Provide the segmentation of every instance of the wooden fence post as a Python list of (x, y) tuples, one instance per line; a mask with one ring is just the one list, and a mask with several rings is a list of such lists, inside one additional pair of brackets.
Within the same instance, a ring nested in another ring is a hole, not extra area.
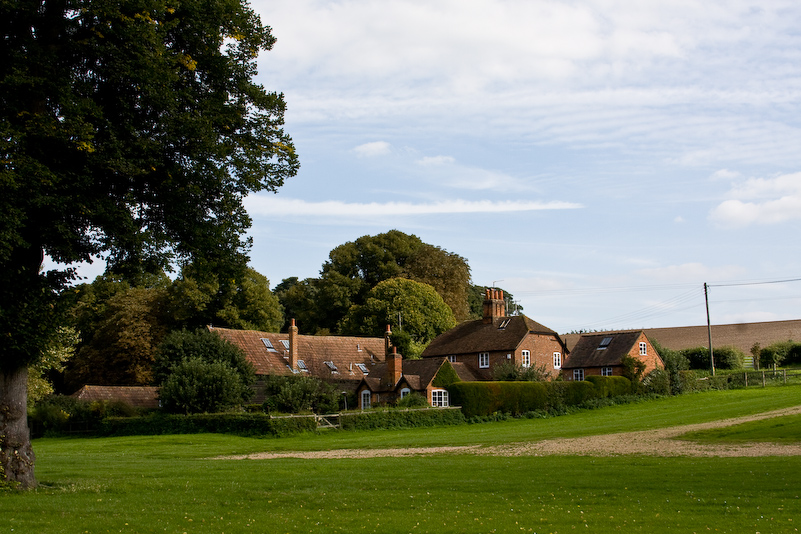
[(762, 383), (763, 387), (766, 387), (766, 383), (765, 372), (763, 369), (762, 374)]

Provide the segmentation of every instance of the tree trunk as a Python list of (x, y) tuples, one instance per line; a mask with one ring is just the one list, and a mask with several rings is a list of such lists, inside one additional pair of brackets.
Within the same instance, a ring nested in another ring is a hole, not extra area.
[(31, 445), (30, 434), (27, 422), (27, 368), (23, 367), (17, 370), (5, 372), (0, 371), (0, 484), (7, 482), (21, 489), (29, 489), (36, 486), (34, 471), (35, 456)]

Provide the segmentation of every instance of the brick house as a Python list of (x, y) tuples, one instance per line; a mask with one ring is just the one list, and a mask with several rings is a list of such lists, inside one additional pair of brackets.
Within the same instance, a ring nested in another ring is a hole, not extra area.
[[(286, 376), (298, 374), (312, 376), (337, 385), (344, 390), (352, 392), (376, 364), (384, 363), (389, 341), (388, 337), (382, 338), (353, 337), (349, 336), (322, 336), (300, 335), (293, 319), (288, 333), (274, 333), (249, 330), (237, 330), (213, 327), (209, 329), (242, 349), (254, 368), (258, 379), (268, 376)], [(254, 402), (261, 402), (263, 396), (257, 383), (257, 394)]]
[(429, 405), (436, 407), (449, 407), (449, 397), (444, 383), (438, 384), (438, 376), (443, 373), (443, 378), (453, 375), (451, 368), (462, 382), (479, 380), (466, 365), (459, 363), (450, 363), (445, 357), (437, 357), (415, 360), (405, 360), (394, 349), (387, 355), (384, 363), (377, 364), (358, 386), (356, 391), (359, 409), (366, 409), (379, 404), (393, 403), (411, 393), (418, 393), (424, 395)]
[(483, 319), (464, 322), (434, 339), (422, 354), (423, 359), (445, 357), (451, 362), (465, 365), (481, 380), (492, 380), (492, 368), (504, 362), (508, 362), (525, 368), (533, 366), (543, 368), (549, 377), (554, 378), (558, 376), (567, 351), (564, 343), (556, 332), (523, 315), (507, 316), (502, 291), (493, 289), (487, 289), (483, 306)]
[(630, 356), (639, 360), (646, 365), (644, 375), (657, 368), (665, 368), (661, 358), (643, 331), (639, 331), (611, 332), (592, 334), (584, 334), (579, 338), (562, 367), (562, 376), (567, 380), (582, 380), (587, 376), (623, 376), (623, 368), (622, 363), (624, 357)]

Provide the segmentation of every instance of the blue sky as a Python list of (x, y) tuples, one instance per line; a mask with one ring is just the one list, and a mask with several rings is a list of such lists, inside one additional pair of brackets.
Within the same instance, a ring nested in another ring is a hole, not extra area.
[(703, 283), (710, 283), (710, 315), (714, 324), (800, 318), (801, 282), (765, 283), (801, 278), (801, 6), (796, 1), (682, 0), (635, 2), (608, 0), (542, 1), (524, 0), (258, 0), (251, 4), (278, 39), (273, 50), (260, 55), (258, 81), (268, 89), (283, 92), (287, 103), (286, 125), (300, 156), (301, 170), (276, 193), (254, 194), (245, 201), (254, 221), (252, 265), (275, 285), (288, 276), (316, 277), (331, 248), (362, 236), (398, 229), (468, 259), (475, 284), (500, 286), (512, 292), (528, 316), (562, 333), (574, 330), (696, 325), (705, 323)]
[(331, 248), (364, 235), (399, 229), (468, 259), (474, 283), (508, 288), (524, 307), (524, 314), (558, 331), (705, 324), (703, 284), (709, 282), (712, 323), (799, 319), (801, 282), (759, 283), (801, 278), (801, 9), (794, 1), (729, 2), (682, 0), (639, 2), (604, 0), (552, 1), (476, 0), (294, 0), (290, 2), (255, 1), (251, 4), (278, 39), (273, 50), (260, 56), (258, 80), (268, 89), (283, 92), (287, 101), (286, 130), (293, 136), (301, 161), (300, 173), (277, 192), (253, 195), (246, 202), (254, 221), (252, 265), (276, 284), (288, 276), (316, 277)]

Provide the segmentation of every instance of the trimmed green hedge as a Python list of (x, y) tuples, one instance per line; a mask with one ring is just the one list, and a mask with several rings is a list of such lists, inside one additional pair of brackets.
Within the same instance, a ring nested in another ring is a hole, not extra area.
[(315, 431), (317, 427), (314, 417), (301, 417), (271, 418), (268, 414), (248, 413), (219, 413), (217, 414), (193, 414), (189, 415), (159, 414), (144, 417), (122, 418), (108, 418), (102, 421), (98, 434), (108, 436), (208, 433), (226, 433), (247, 436), (262, 435), (283, 436), (308, 431)]
[(366, 411), (367, 412), (341, 414), (339, 419), (342, 430), (364, 430), (409, 428), (464, 424), (466, 419), (460, 409), (434, 408), (429, 408), (422, 409)]
[(485, 416), (500, 412), (516, 415), (537, 411), (559, 410), (567, 406), (576, 406), (594, 399), (619, 396), (631, 393), (631, 382), (624, 377), (604, 377), (598, 376), (586, 381), (522, 382), (462, 382), (453, 384), (447, 388), (449, 393), (451, 406), (461, 406), (465, 417)]

